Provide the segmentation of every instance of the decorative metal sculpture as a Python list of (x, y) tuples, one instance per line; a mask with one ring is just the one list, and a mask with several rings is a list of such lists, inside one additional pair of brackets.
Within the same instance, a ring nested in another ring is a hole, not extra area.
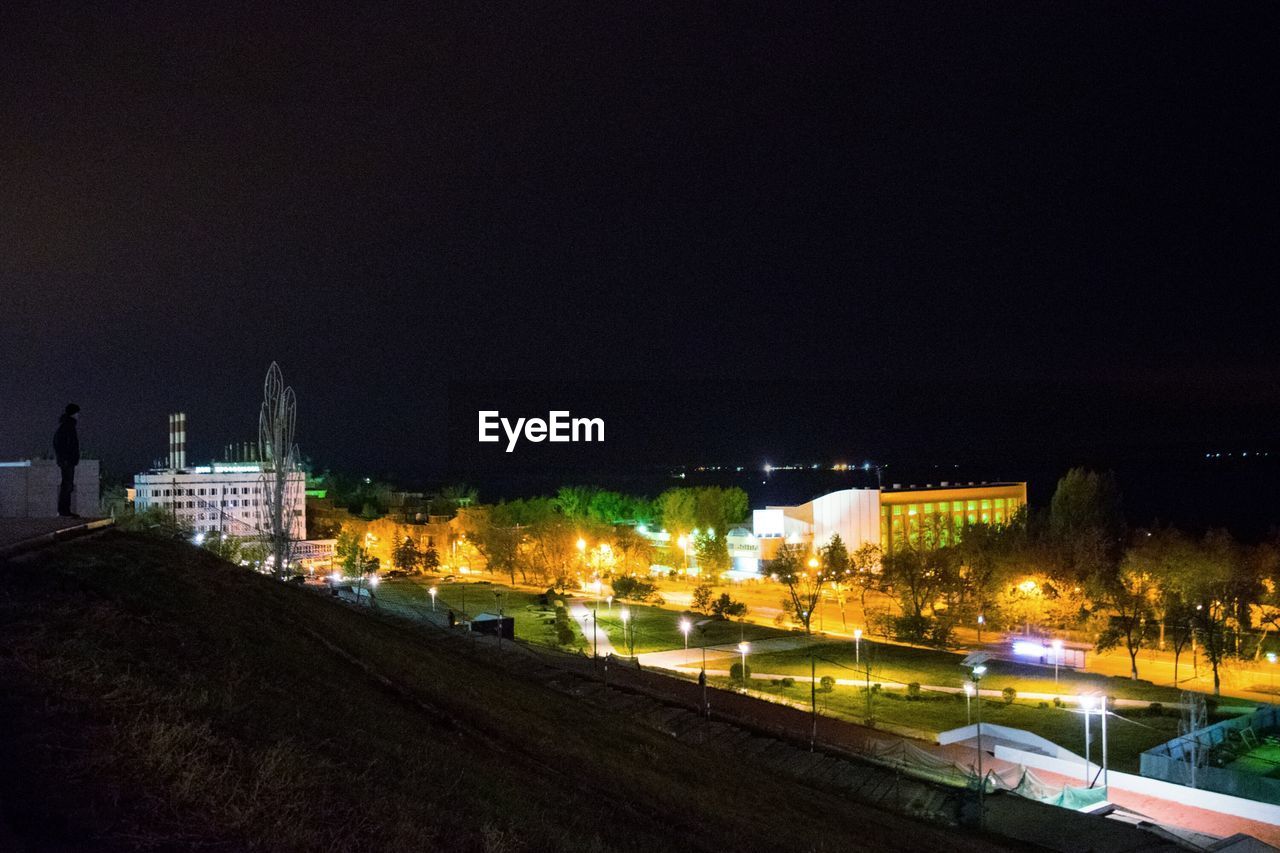
[(294, 441), (296, 418), (296, 398), (292, 388), (285, 386), (279, 365), (274, 361), (268, 370), (264, 384), (264, 396), (259, 419), (259, 456), (262, 467), (261, 478), (265, 509), (262, 520), (264, 538), (267, 544), (269, 565), (274, 574), (283, 578), (289, 574), (294, 544), (300, 537), (294, 510), (302, 484), (298, 462), (299, 455)]

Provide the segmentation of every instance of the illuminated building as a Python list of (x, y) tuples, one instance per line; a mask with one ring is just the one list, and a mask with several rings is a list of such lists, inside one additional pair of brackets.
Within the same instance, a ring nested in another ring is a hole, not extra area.
[[(190, 526), (195, 534), (224, 533), (243, 537), (260, 536), (267, 525), (268, 506), (264, 493), (266, 484), (261, 463), (244, 457), (250, 455), (247, 448), (238, 451), (239, 459), (194, 466), (186, 466), (186, 415), (170, 415), (170, 452), (166, 464), (134, 476), (135, 508), (139, 511), (158, 508)], [(296, 540), (305, 539), (305, 474), (300, 469), (289, 476), (285, 492), (286, 515), (290, 520), (291, 535)]]
[(753, 533), (760, 546), (760, 557), (772, 560), (781, 544), (800, 544), (811, 550), (824, 546), (837, 533), (851, 552), (870, 542), (889, 554), (909, 542), (940, 546), (956, 542), (965, 527), (978, 523), (1005, 524), (1026, 504), (1026, 483), (943, 483), (936, 485), (840, 490), (796, 506), (770, 506), (753, 512)]

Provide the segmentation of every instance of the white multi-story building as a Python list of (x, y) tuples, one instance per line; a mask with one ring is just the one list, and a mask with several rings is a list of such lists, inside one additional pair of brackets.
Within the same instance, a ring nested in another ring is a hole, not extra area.
[[(190, 525), (194, 533), (225, 533), (240, 536), (260, 535), (266, 530), (268, 509), (264, 492), (263, 467), (257, 463), (214, 463), (207, 466), (194, 466), (189, 468), (155, 470), (134, 476), (135, 506), (138, 511), (159, 508)], [(295, 539), (305, 539), (305, 474), (299, 471), (290, 474), (286, 490), (286, 514), (291, 520), (291, 536)]]
[[(158, 508), (189, 525), (196, 534), (224, 533), (244, 537), (263, 535), (268, 529), (267, 481), (261, 463), (253, 461), (215, 462), (208, 465), (187, 467), (186, 462), (186, 416), (181, 413), (169, 416), (169, 464), (134, 476), (134, 501), (136, 510), (141, 511)], [(285, 490), (286, 515), (292, 539), (303, 540), (306, 534), (305, 501), (305, 473), (296, 470), (289, 475)]]

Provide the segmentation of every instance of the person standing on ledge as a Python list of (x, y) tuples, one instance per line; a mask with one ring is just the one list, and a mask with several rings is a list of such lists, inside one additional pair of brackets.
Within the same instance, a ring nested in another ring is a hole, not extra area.
[(59, 425), (54, 435), (53, 442), (56, 462), (61, 472), (61, 481), (58, 498), (58, 515), (64, 517), (78, 517), (71, 509), (71, 501), (74, 488), (75, 469), (80, 459), (76, 414), (81, 410), (78, 405), (72, 403), (67, 405), (65, 410), (59, 419)]

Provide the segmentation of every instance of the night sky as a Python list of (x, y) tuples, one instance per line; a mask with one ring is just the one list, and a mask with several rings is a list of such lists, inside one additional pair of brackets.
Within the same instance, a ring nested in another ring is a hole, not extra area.
[(6, 3), (0, 36), (0, 459), (44, 451), (64, 403), (80, 403), (82, 443), (117, 473), (137, 470), (165, 452), (166, 412), (187, 411), (194, 458), (253, 435), (261, 377), (274, 358), (299, 393), (301, 449), (324, 465), (418, 477), (470, 459), (447, 423), (503, 379), (534, 411), (600, 402), (614, 424), (611, 462), (775, 461), (788, 457), (1071, 459), (1072, 453), (1194, 453), (1218, 447), (1279, 449), (1280, 365), (1273, 297), (1277, 227), (1277, 7), (1241, 3), (693, 4), (683, 2), (547, 4), (387, 4), (321, 15), (295, 4), (248, 4), (237, 10), (106, 4), (120, 14)]

